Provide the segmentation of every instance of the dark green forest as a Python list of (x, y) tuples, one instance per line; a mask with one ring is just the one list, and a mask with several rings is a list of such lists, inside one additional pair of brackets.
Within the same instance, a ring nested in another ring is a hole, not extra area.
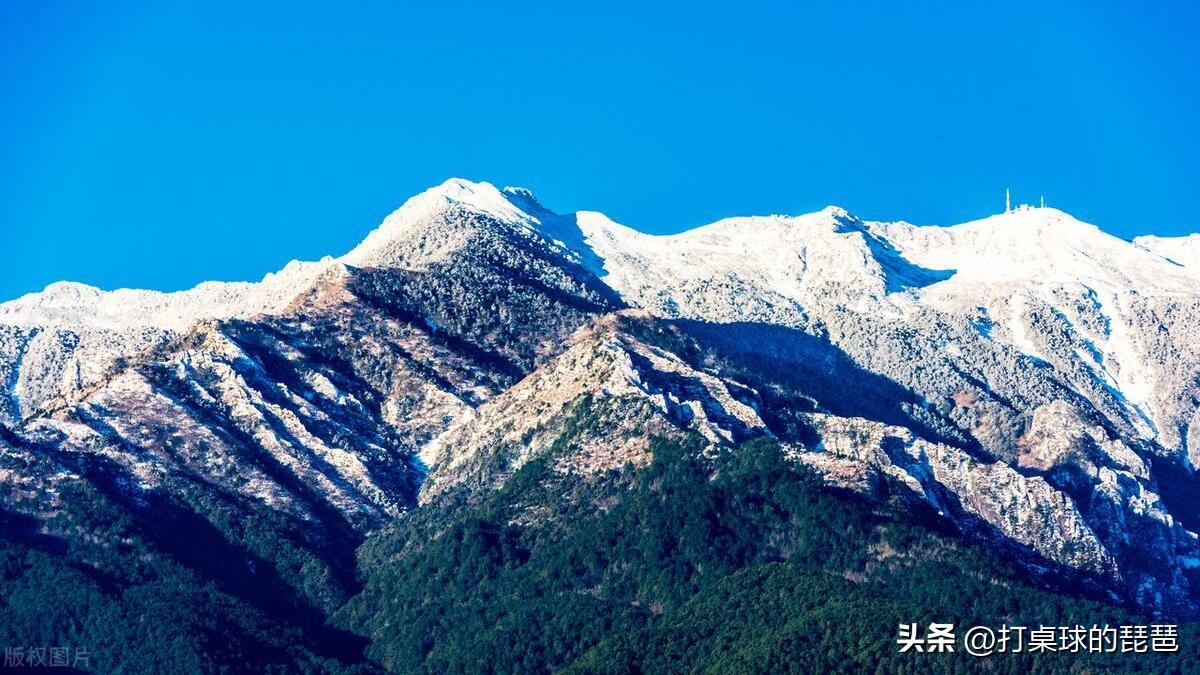
[(850, 495), (835, 494), (768, 441), (759, 440), (712, 460), (702, 459), (695, 449), (659, 441), (650, 467), (586, 482), (555, 476), (542, 461), (527, 465), (500, 491), (446, 523), (409, 522), (370, 538), (360, 553), (367, 586), (338, 615), (344, 625), (372, 638), (367, 654), (388, 669), (403, 672), (501, 672), (650, 673), (689, 672), (1186, 672), (1198, 667), (1190, 627), (1182, 627), (1186, 656), (1136, 655), (1097, 658), (1079, 654), (997, 656), (982, 660), (966, 655), (899, 654), (895, 641), (899, 622), (950, 622), (959, 625), (1119, 624), (1149, 621), (1111, 606), (1036, 587), (991, 554), (930, 527), (908, 524)]
[[(207, 500), (196, 490), (188, 513), (167, 526), (134, 516), (101, 489), (61, 496), (91, 520), (74, 524), (89, 535), (70, 540), (43, 538), (17, 514), (5, 514), (0, 559), (0, 641), (10, 645), (87, 647), (99, 672), (427, 672), (431, 673), (906, 672), (1191, 672), (1200, 670), (1193, 625), (1181, 625), (1181, 654), (968, 656), (898, 653), (896, 637), (899, 622), (1001, 625), (1152, 623), (1151, 619), (1085, 597), (1077, 591), (1045, 587), (986, 550), (945, 531), (934, 514), (908, 523), (889, 507), (830, 490), (768, 440), (757, 440), (712, 457), (695, 444), (655, 439), (652, 464), (583, 478), (553, 469), (554, 452), (522, 466), (499, 491), (451, 495), (358, 542), (351, 539), (316, 542), (271, 512)], [(180, 506), (145, 504), (133, 511), (167, 516)]]

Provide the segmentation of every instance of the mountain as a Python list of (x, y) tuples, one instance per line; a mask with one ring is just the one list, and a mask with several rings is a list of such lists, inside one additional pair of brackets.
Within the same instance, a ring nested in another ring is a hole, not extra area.
[(1200, 264), (1200, 234), (1190, 234), (1182, 237), (1161, 237), (1149, 235), (1136, 237), (1133, 241), (1136, 245), (1155, 253), (1182, 267), (1194, 269)]
[[(1055, 209), (1029, 207), (949, 228), (863, 221), (835, 206), (809, 215), (731, 218), (676, 235), (647, 235), (594, 212), (554, 214), (528, 190), (453, 179), (410, 199), (349, 253), (312, 263), (295, 262), (257, 283), (207, 283), (179, 293), (101, 289), (63, 282), (0, 306), (0, 470), (9, 636), (20, 643), (36, 625), (43, 640), (152, 640), (135, 616), (145, 598), (204, 609), (166, 623), (181, 636), (178, 650), (139, 665), (119, 649), (104, 654), (106, 669), (217, 668), (236, 659), (238, 645), (258, 645), (262, 667), (409, 669), (416, 662), (397, 645), (441, 640), (450, 626), (428, 623), (429, 635), (396, 634), (388, 599), (429, 565), (452, 565), (446, 535), (466, 543), (487, 522), (485, 575), (536, 592), (520, 567), (588, 553), (601, 533), (616, 547), (618, 513), (671, 540), (694, 536), (644, 510), (686, 508), (688, 485), (725, 485), (693, 506), (733, 519), (768, 502), (755, 471), (808, 491), (770, 507), (783, 521), (751, 519), (735, 540), (691, 551), (688, 564), (724, 570), (718, 578), (664, 569), (647, 557), (620, 558), (628, 574), (668, 575), (650, 586), (588, 563), (563, 579), (626, 579), (619, 588), (595, 581), (605, 615), (644, 642), (714, 584), (735, 584), (734, 574), (803, 574), (787, 583), (823, 584), (830, 573), (873, 584), (898, 571), (880, 563), (873, 536), (837, 541), (838, 559), (797, 554), (830, 533), (804, 515), (811, 501), (909, 541), (915, 566), (986, 556), (959, 568), (963, 579), (995, 574), (1006, 594), (1053, 604), (1102, 601), (1136, 612), (1191, 620), (1200, 614), (1200, 479), (1200, 275), (1193, 238), (1120, 240)], [(56, 628), (20, 598), (55, 593), (65, 578), (92, 595)], [(531, 669), (616, 658), (623, 647), (580, 629), (571, 645)], [(937, 610), (916, 591), (891, 601)], [(662, 592), (663, 612), (629, 613)], [(447, 603), (468, 602), (444, 589), (420, 586)], [(989, 618), (978, 604), (961, 615)]]
[[(1200, 362), (1200, 272), (1108, 234), (1054, 209), (1026, 207), (984, 220), (945, 228), (862, 222), (834, 207), (805, 217), (733, 218), (674, 236), (643, 235), (594, 213), (578, 215), (588, 246), (603, 259), (604, 277), (630, 303), (660, 316), (723, 325), (716, 353), (740, 352), (801, 370), (818, 354), (783, 355), (795, 337), (783, 331), (764, 336), (763, 325), (787, 327), (824, 339), (820, 348), (840, 352), (848, 363), (833, 370), (843, 387), (857, 369), (878, 375), (898, 388), (894, 402), (846, 402), (816, 393), (819, 406), (838, 415), (894, 424), (892, 431), (871, 422), (819, 422), (822, 451), (801, 457), (847, 487), (863, 488), (878, 473), (898, 479), (940, 509), (953, 502), (966, 519), (981, 519), (998, 534), (1056, 562), (1115, 580), (1144, 605), (1178, 608), (1191, 605), (1195, 550), (1190, 483), (1196, 460)], [(757, 389), (806, 386), (770, 374), (745, 381)], [(880, 439), (881, 445), (830, 441), (830, 437), (848, 433)], [(920, 446), (923, 440), (939, 441), (949, 455)], [(1154, 560), (1134, 570), (1125, 560)], [(868, 378), (850, 391), (872, 388)]]

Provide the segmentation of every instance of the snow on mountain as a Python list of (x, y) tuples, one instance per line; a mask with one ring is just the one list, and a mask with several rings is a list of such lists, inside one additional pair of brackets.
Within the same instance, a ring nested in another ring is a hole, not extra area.
[(1186, 432), (1195, 413), (1195, 405), (1179, 406), (1180, 395), (1194, 389), (1194, 378), (1200, 367), (1195, 312), (1200, 294), (1200, 269), (1180, 266), (1148, 248), (1113, 237), (1056, 209), (1023, 207), (1015, 211), (947, 228), (917, 227), (901, 223), (872, 225), (873, 230), (893, 243), (904, 256), (917, 264), (956, 270), (952, 278), (923, 290), (918, 301), (947, 312), (965, 315), (981, 310), (990, 324), (1001, 328), (992, 334), (1031, 357), (1051, 363), (1067, 372), (1079, 365), (1117, 397), (1143, 435), (1160, 438), (1169, 447), (1187, 449)]
[(293, 298), (313, 284), (320, 275), (338, 265), (331, 257), (317, 262), (292, 261), (279, 272), (267, 274), (260, 282), (204, 282), (191, 289), (177, 292), (125, 289), (106, 291), (88, 285), (71, 282), (55, 282), (42, 291), (0, 304), (0, 324), (28, 327), (44, 327), (48, 326), (117, 329), (148, 326), (163, 329), (182, 330), (200, 320), (251, 316), (264, 313), (277, 313), (284, 310)]
[(294, 300), (328, 274), (336, 274), (341, 265), (329, 257), (315, 263), (292, 261), (281, 271), (266, 275), (261, 282), (206, 282), (188, 290), (170, 293), (128, 289), (105, 291), (83, 284), (64, 282), (50, 284), (46, 289), (0, 305), (0, 383), (4, 383), (7, 395), (0, 398), (0, 421), (18, 421), (56, 398), (67, 398), (93, 387), (118, 370), (121, 363), (170, 340), (204, 321), (272, 315), (286, 312)]
[[(1027, 207), (950, 228), (864, 222), (833, 206), (808, 215), (731, 218), (675, 235), (648, 235), (616, 223), (596, 211), (559, 215), (542, 206), (529, 190), (451, 179), (408, 200), (346, 256), (314, 263), (293, 263), (258, 283), (206, 283), (179, 293), (127, 290), (107, 291), (65, 282), (0, 306), (0, 363), (10, 391), (8, 418), (20, 417), (48, 396), (85, 388), (106, 374), (117, 357), (157, 344), (199, 321), (280, 313), (320, 276), (338, 265), (420, 271), (486, 259), (569, 289), (601, 279), (630, 304), (663, 316), (718, 322), (755, 321), (825, 332), (863, 366), (905, 382), (931, 400), (954, 393), (942, 390), (962, 372), (976, 372), (1005, 349), (1056, 369), (1055, 378), (1080, 393), (1113, 421), (1170, 448), (1200, 453), (1194, 442), (1196, 406), (1189, 398), (1200, 363), (1194, 307), (1200, 294), (1200, 272), (1160, 253), (1185, 259), (1195, 238), (1141, 238), (1135, 246), (1055, 209)], [(1006, 391), (1006, 384), (984, 377), (990, 389), (1035, 400), (1052, 385), (1035, 384)], [(939, 363), (951, 374), (927, 386), (914, 380), (913, 360), (923, 360), (922, 373)], [(879, 347), (884, 334), (906, 342), (908, 365)], [(948, 332), (961, 336), (953, 340), (931, 336)]]
[(819, 304), (839, 303), (865, 310), (891, 293), (932, 283), (945, 275), (913, 265), (896, 254), (886, 242), (873, 235), (862, 222), (837, 207), (806, 215), (731, 218), (675, 235), (647, 235), (618, 224), (595, 212), (580, 212), (577, 219), (591, 249), (603, 259), (604, 279), (632, 303), (672, 316), (683, 316), (722, 321), (766, 318), (778, 323), (803, 323), (806, 309)]
[(950, 227), (920, 227), (902, 223), (873, 223), (870, 229), (894, 244), (904, 257), (916, 263), (937, 269), (954, 270), (953, 284), (1035, 282), (1043, 284), (1079, 283), (1095, 287), (1195, 294), (1200, 291), (1200, 273), (1175, 266), (1161, 256), (1108, 234), (1055, 208), (1021, 207), (1013, 211)]
[(1173, 237), (1162, 237), (1150, 235), (1135, 237), (1133, 242), (1137, 245), (1185, 268), (1194, 274), (1200, 274), (1200, 234), (1190, 234), (1185, 236)]
[(583, 264), (579, 238), (568, 233), (569, 226), (562, 222), (569, 219), (544, 209), (527, 189), (507, 188), (503, 192), (489, 183), (451, 179), (410, 199), (390, 215), (357, 246), (340, 259), (353, 266), (421, 269), (447, 260), (476, 246), (490, 246), (498, 238), (519, 247), (543, 248), (554, 255), (561, 256), (577, 264)]
[[(832, 206), (813, 215), (730, 218), (676, 235), (647, 235), (588, 211), (576, 214), (588, 248), (603, 260), (603, 279), (631, 303), (664, 316), (719, 322), (756, 321), (823, 330), (865, 366), (900, 380), (932, 400), (951, 394), (940, 386), (997, 359), (996, 350), (1007, 349), (1057, 369), (1054, 379), (1079, 392), (1117, 423), (1175, 449), (1195, 448), (1187, 440), (1197, 408), (1189, 399), (1200, 364), (1194, 311), (1200, 292), (1200, 275), (1144, 248), (1112, 236), (1057, 209), (1025, 207), (973, 222), (947, 227), (863, 222)], [(862, 340), (862, 333), (900, 338), (921, 356), (907, 364), (891, 362), (876, 340)], [(948, 373), (925, 387), (914, 379), (914, 372), (940, 368)], [(1053, 387), (1047, 383), (1016, 387), (1035, 400)], [(933, 337), (940, 333), (960, 333), (965, 325), (975, 334), (953, 341)]]
[[(182, 293), (104, 292), (78, 285), (60, 285), (16, 302), (0, 325), (0, 378), (8, 394), (0, 402), (0, 426), (7, 443), (0, 447), (0, 472), (41, 451), (64, 463), (63, 481), (115, 481), (132, 493), (202, 490), (212, 500), (259, 504), (301, 521), (296, 527), (376, 528), (413, 506), (422, 476), (416, 458), (424, 446), (473, 409), (514, 384), (591, 316), (619, 308), (596, 280), (580, 281), (578, 271), (534, 230), (493, 202), (467, 203), (446, 197), (471, 193), (453, 181), (404, 206), (371, 242), (382, 246), (350, 264), (335, 260), (295, 265), (256, 284), (206, 284)], [(436, 256), (423, 255), (425, 241), (443, 243)], [(466, 249), (443, 245), (460, 235), (471, 244)], [(483, 198), (500, 194), (488, 185)]]
[[(285, 311), (293, 299), (310, 288), (322, 274), (343, 264), (367, 267), (416, 268), (445, 258), (469, 245), (473, 236), (485, 231), (468, 215), (482, 214), (531, 240), (540, 239), (540, 220), (516, 207), (507, 195), (490, 184), (451, 179), (408, 200), (352, 250), (338, 259), (328, 257), (316, 262), (291, 261), (280, 271), (267, 274), (260, 282), (204, 282), (191, 289), (175, 292), (132, 289), (105, 290), (74, 282), (56, 282), (37, 292), (0, 304), (0, 325), (31, 327), (84, 327), (104, 329), (123, 329), (146, 326), (178, 331), (206, 319), (242, 318)], [(560, 242), (559, 252), (577, 258), (575, 251)]]
[[(339, 266), (420, 271), (486, 260), (569, 289), (590, 285), (602, 295), (596, 276), (628, 303), (658, 315), (725, 323), (751, 320), (826, 333), (863, 366), (901, 380), (931, 400), (955, 393), (942, 390), (962, 372), (979, 372), (980, 364), (995, 363), (1003, 349), (1054, 367), (1053, 379), (1082, 395), (1115, 423), (1176, 450), (1196, 452), (1196, 404), (1189, 400), (1200, 365), (1195, 306), (1200, 295), (1200, 271), (1164, 254), (1186, 260), (1196, 238), (1140, 238), (1135, 246), (1055, 209), (1027, 207), (950, 228), (864, 222), (833, 206), (808, 215), (730, 218), (675, 235), (648, 235), (616, 223), (596, 211), (559, 215), (542, 206), (529, 190), (451, 179), (408, 200), (347, 255), (314, 263), (294, 263), (256, 283), (206, 283), (178, 293), (130, 290), (105, 291), (66, 282), (0, 305), (0, 373), (9, 384), (8, 418), (20, 418), (48, 397), (84, 389), (103, 377), (118, 358), (154, 345), (200, 321), (281, 313), (322, 275)], [(1037, 401), (1052, 384), (1008, 385), (984, 376), (990, 390)], [(913, 353), (898, 361), (879, 345), (901, 339)], [(928, 385), (916, 379), (932, 367), (950, 373)], [(984, 443), (996, 451), (1013, 440)]]
[[(350, 274), (348, 267), (429, 273), (433, 269), (481, 270), (474, 274), (480, 279), (498, 268), (517, 270), (572, 295), (591, 283), (587, 296), (603, 303), (614, 295), (589, 276), (580, 265), (580, 256), (565, 244), (548, 241), (537, 229), (546, 225), (518, 208), (491, 184), (451, 179), (408, 200), (346, 256), (313, 262), (293, 262), (259, 282), (206, 282), (188, 290), (170, 293), (127, 289), (105, 291), (79, 283), (62, 282), (0, 305), (0, 381), (8, 392), (0, 398), (0, 421), (17, 422), (54, 399), (69, 399), (102, 382), (125, 362), (150, 349), (158, 348), (197, 325), (207, 321), (282, 315), (294, 311), (296, 301), (332, 276)], [(549, 223), (548, 210), (541, 215)]]
[[(910, 493), (965, 529), (1026, 547), (1047, 560), (1102, 577), (1144, 606), (1200, 611), (1185, 559), (1197, 556), (1197, 524), (1188, 507), (1193, 467), (1200, 467), (1200, 275), (1194, 238), (1120, 240), (1055, 209), (1028, 208), (946, 228), (865, 222), (834, 206), (808, 215), (735, 217), (674, 235), (647, 235), (594, 212), (554, 214), (526, 190), (453, 179), (411, 198), (342, 258), (292, 264), (257, 283), (206, 283), (178, 293), (100, 289), (66, 282), (0, 305), (0, 423), (19, 431), (22, 452), (51, 447), (68, 457), (106, 456), (146, 489), (168, 484), (178, 471), (193, 472), (212, 485), (308, 518), (328, 507), (366, 526), (397, 516), (417, 501), (416, 482), (425, 479), (425, 499), (459, 485), (494, 486), (535, 453), (568, 451), (556, 466), (571, 473), (641, 461), (647, 433), (697, 433), (714, 447), (730, 448), (747, 435), (772, 434), (833, 483), (873, 493), (883, 482)], [(600, 425), (582, 432), (570, 421), (578, 405), (599, 405)]]
[(533, 230), (530, 218), (514, 206), (489, 184), (450, 179), (444, 183), (412, 197), (390, 215), (356, 247), (342, 258), (349, 264), (360, 266), (384, 266), (416, 267), (441, 260), (469, 245), (472, 235), (477, 233), (463, 213), (481, 213), (502, 223), (532, 234)]
[[(422, 460), (435, 469), (422, 487), (421, 500), (427, 502), (463, 486), (470, 491), (494, 487), (533, 458), (546, 455), (565, 445), (569, 449), (552, 458), (558, 471), (591, 476), (630, 463), (640, 465), (649, 461), (648, 447), (651, 435), (678, 436), (683, 429), (699, 434), (712, 448), (732, 445), (753, 437), (771, 434), (753, 406), (754, 391), (691, 367), (676, 355), (643, 342), (620, 330), (621, 318), (609, 316), (578, 330), (567, 342), (565, 350), (528, 377), (459, 420), (422, 452)], [(582, 406), (603, 420), (583, 431), (571, 422)]]

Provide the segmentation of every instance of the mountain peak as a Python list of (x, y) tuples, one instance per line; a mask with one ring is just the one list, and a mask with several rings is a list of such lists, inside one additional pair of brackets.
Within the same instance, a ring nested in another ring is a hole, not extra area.
[(1079, 220), (1069, 213), (1053, 207), (1040, 207), (1025, 205), (1021, 205), (1007, 212), (998, 214), (985, 220), (998, 219), (998, 221), (1006, 224), (1030, 227), (1041, 227), (1052, 226), (1079, 228), (1091, 230), (1100, 230), (1097, 226)]
[(47, 285), (38, 295), (42, 301), (57, 301), (76, 302), (99, 296), (103, 293), (101, 289), (91, 285), (69, 281), (57, 281)]
[(531, 189), (522, 187), (506, 186), (501, 191), (501, 195), (515, 207), (528, 216), (535, 220), (542, 220), (545, 216), (560, 217), (560, 214), (555, 213), (541, 204)]
[(1194, 233), (1181, 236), (1168, 237), (1151, 235), (1145, 235), (1134, 238), (1133, 242), (1136, 246), (1160, 256), (1166, 259), (1174, 265), (1200, 271), (1200, 234)]
[(1198, 285), (1195, 275), (1140, 246), (1132, 244), (1056, 208), (1023, 206), (1010, 211), (950, 227), (873, 224), (873, 229), (893, 244), (904, 257), (924, 267), (957, 271), (955, 278), (959, 283), (1062, 283), (1081, 284), (1095, 288), (1133, 288), (1148, 291), (1152, 289), (1194, 293)]
[(507, 186), (502, 189), (502, 193), (506, 195), (531, 201), (540, 204), (532, 191), (528, 188), (516, 186)]
[(857, 221), (858, 219), (842, 207), (834, 205), (828, 205), (816, 213), (826, 216), (841, 220), (846, 220)]
[(442, 183), (419, 194), (405, 202), (401, 209), (425, 210), (443, 208), (448, 204), (486, 213), (508, 222), (522, 221), (524, 214), (498, 189), (489, 182), (475, 182), (460, 178), (450, 178)]
[(523, 211), (508, 197), (491, 183), (475, 182), (460, 178), (451, 178), (410, 198), (391, 214), (357, 246), (342, 258), (347, 263), (358, 266), (404, 266), (443, 258), (469, 244), (472, 228), (479, 227), (478, 216), (512, 226), (530, 227), (532, 217)]

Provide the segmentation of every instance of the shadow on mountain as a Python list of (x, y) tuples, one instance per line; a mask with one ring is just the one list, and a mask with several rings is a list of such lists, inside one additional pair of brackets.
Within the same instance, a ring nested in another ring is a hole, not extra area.
[(960, 447), (982, 458), (988, 456), (975, 439), (962, 433), (954, 423), (929, 410), (923, 397), (896, 382), (859, 366), (848, 354), (824, 338), (794, 328), (749, 322), (722, 324), (683, 319), (670, 321), (633, 319), (628, 328), (635, 336), (679, 355), (695, 367), (710, 370), (753, 387), (762, 400), (756, 408), (776, 436), (810, 446), (818, 440), (801, 415), (808, 412), (825, 412), (844, 417), (861, 417), (911, 429), (923, 438)]
[(1193, 532), (1200, 532), (1200, 484), (1194, 471), (1180, 462), (1168, 457), (1163, 457), (1148, 453), (1154, 478), (1158, 484), (1159, 495), (1170, 511), (1182, 525)]
[(539, 230), (550, 239), (558, 241), (579, 255), (580, 263), (586, 268), (597, 274), (603, 269), (604, 262), (586, 242), (586, 238), (578, 224), (577, 213), (565, 214), (558, 214), (544, 207), (531, 192), (520, 188), (506, 188), (503, 193), (504, 197), (517, 208), (537, 219), (540, 225)]
[(431, 333), (436, 340), (488, 370), (501, 374), (509, 385), (532, 370), (548, 336), (565, 336), (587, 321), (588, 317), (622, 308), (619, 298), (590, 273), (580, 268), (578, 274), (562, 278), (560, 286), (552, 286), (535, 274), (518, 272), (500, 274), (503, 262), (489, 263), (483, 257), (460, 266), (470, 272), (461, 272), (458, 265), (438, 263), (422, 271), (355, 268), (347, 288), (369, 307)]
[[(366, 642), (360, 636), (329, 626), (322, 612), (301, 598), (295, 589), (281, 576), (273, 562), (254, 553), (241, 544), (232, 540), (205, 517), (188, 505), (180, 504), (164, 493), (148, 491), (131, 492), (124, 486), (135, 483), (134, 478), (109, 460), (90, 460), (83, 476), (108, 500), (119, 507), (132, 520), (136, 533), (153, 547), (230, 595), (242, 600), (284, 625), (291, 625), (302, 631), (315, 653), (347, 663), (362, 662)], [(252, 524), (245, 522), (239, 525), (246, 537), (255, 536)], [(204, 497), (224, 502), (235, 509), (240, 506), (219, 495)], [(256, 647), (270, 652), (271, 646), (260, 643)], [(357, 585), (346, 590), (352, 593), (358, 590)], [(289, 537), (285, 531), (278, 536)]]
[(955, 274), (957, 270), (937, 270), (921, 267), (904, 258), (891, 243), (864, 230), (864, 240), (873, 257), (878, 261), (884, 273), (886, 290), (889, 294), (927, 286), (949, 279)]
[[(1094, 573), (1065, 566), (1047, 557), (1028, 545), (1014, 539), (995, 526), (965, 508), (959, 496), (932, 480), (922, 482), (922, 490), (935, 495), (937, 507), (933, 506), (923, 497), (900, 485), (881, 483), (882, 492), (877, 498), (879, 503), (888, 503), (892, 497), (904, 505), (902, 511), (905, 521), (945, 536), (960, 538), (967, 542), (986, 546), (999, 553), (1002, 558), (1016, 564), (1024, 573), (1023, 579), (1041, 589), (1086, 598), (1093, 601), (1113, 603), (1113, 583)], [(905, 467), (911, 476), (920, 476), (922, 472), (912, 470), (916, 461), (905, 451), (903, 440), (889, 436), (882, 441), (883, 450), (896, 466)], [(868, 503), (860, 494), (835, 488), (834, 492), (848, 499)], [(1132, 602), (1118, 603), (1130, 609), (1136, 608)]]
[(39, 520), (23, 513), (0, 507), (0, 538), (17, 545), (34, 549), (53, 555), (60, 556), (65, 555), (68, 549), (68, 543), (64, 538), (42, 533), (43, 525)]

